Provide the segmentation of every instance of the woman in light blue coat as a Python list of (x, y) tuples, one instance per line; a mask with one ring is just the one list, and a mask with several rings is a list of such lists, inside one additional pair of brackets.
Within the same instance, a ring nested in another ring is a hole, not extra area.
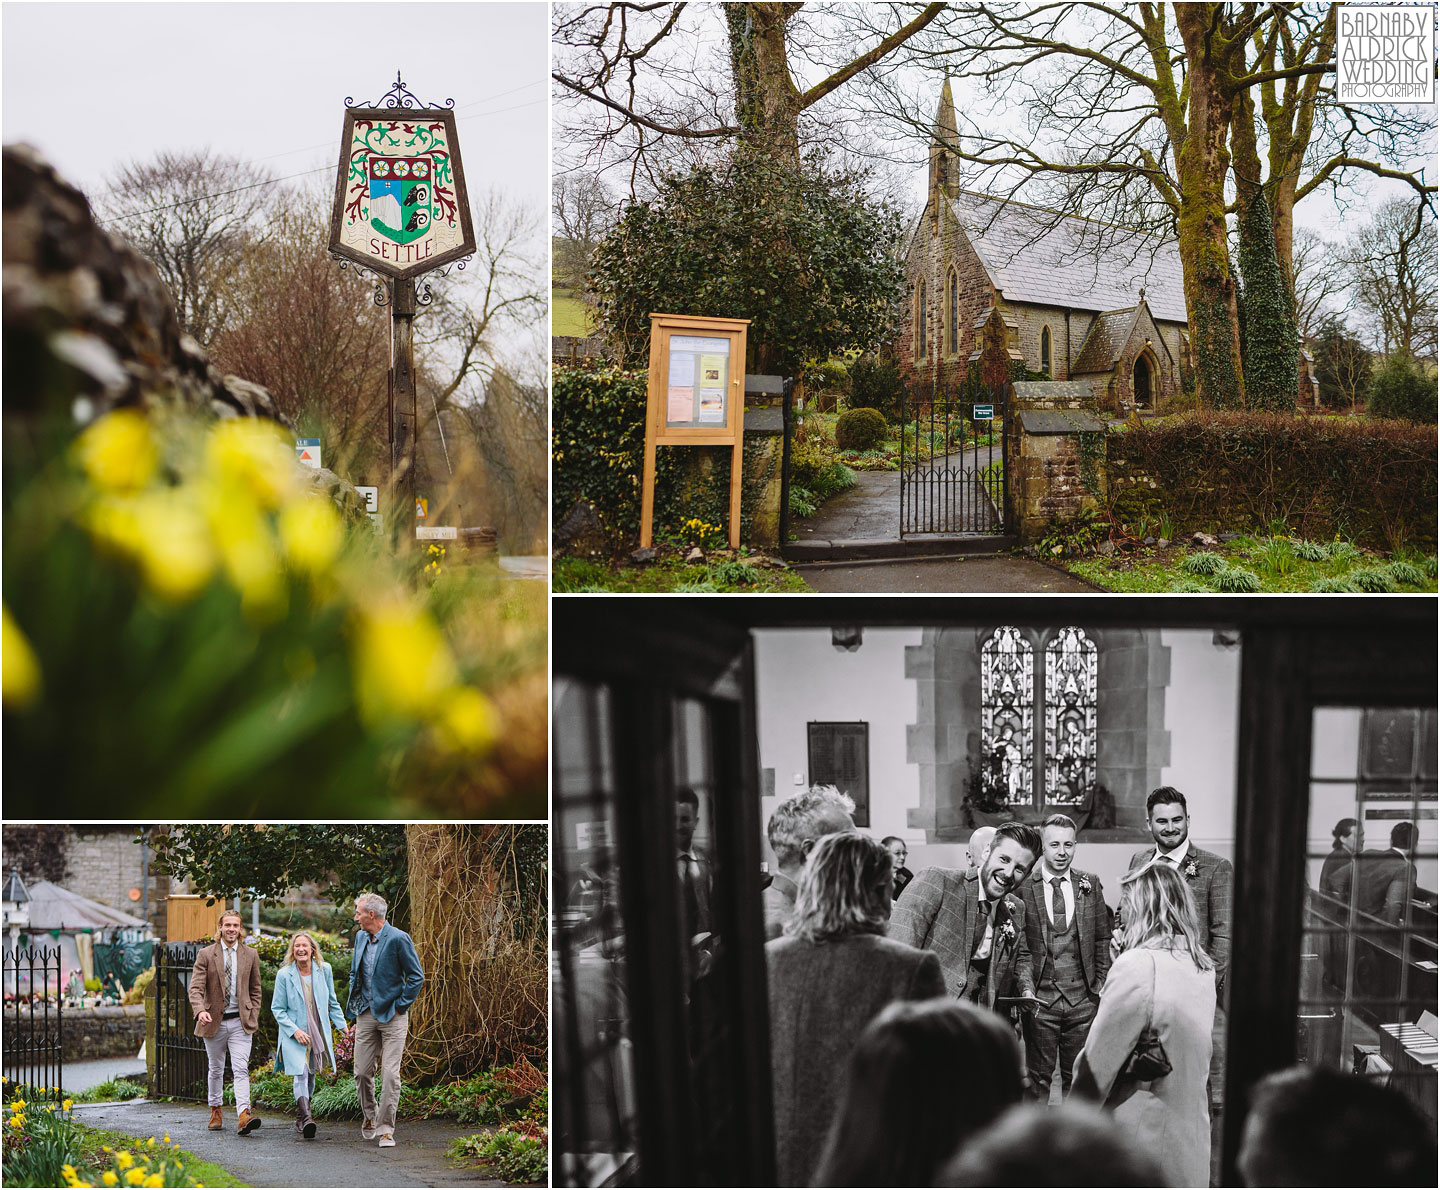
[(306, 1139), (313, 1139), (317, 1128), (309, 1107), (317, 1075), (327, 1062), (333, 1071), (336, 1067), (330, 1025), (344, 1033), (348, 1027), (335, 990), (332, 967), (324, 961), (317, 944), (307, 932), (293, 934), (284, 961), (277, 975), (271, 1009), (279, 1025), (279, 1049), (275, 1062), (275, 1072), (291, 1074), (297, 1106), (296, 1131)]

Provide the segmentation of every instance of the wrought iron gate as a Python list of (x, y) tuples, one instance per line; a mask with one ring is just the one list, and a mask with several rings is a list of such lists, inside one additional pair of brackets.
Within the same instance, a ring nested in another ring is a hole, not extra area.
[(181, 1099), (204, 1101), (207, 1096), (208, 1059), (203, 1041), (194, 1035), (195, 1020), (188, 996), (189, 981), (200, 946), (194, 942), (158, 945), (155, 952), (155, 987), (156, 1015), (153, 1096), (170, 1096)]
[(1001, 534), (1006, 532), (1008, 491), (1004, 467), (1008, 428), (1007, 414), (1008, 385), (996, 385), (960, 394), (918, 386), (901, 393), (900, 535), (931, 534)]
[(0, 966), (0, 984), (4, 988), (3, 1039), (3, 1067), (5, 1076), (14, 1084), (24, 1086), (31, 1097), (42, 1097), (48, 1093), (41, 1088), (56, 1088), (55, 1097), (63, 1085), (61, 954), (60, 947), (4, 948)]

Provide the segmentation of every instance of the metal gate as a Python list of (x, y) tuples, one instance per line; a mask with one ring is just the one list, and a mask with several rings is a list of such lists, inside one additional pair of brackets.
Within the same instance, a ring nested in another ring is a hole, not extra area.
[[(10, 1083), (25, 1087), (29, 1097), (58, 1097), (63, 1083), (61, 952), (59, 946), (4, 949), (0, 954), (0, 984), (4, 988), (3, 1038), (3, 1070)], [(54, 1088), (53, 1093), (42, 1088)]]
[(188, 996), (189, 980), (201, 945), (194, 942), (158, 945), (155, 952), (155, 989), (156, 1011), (153, 1097), (168, 1096), (180, 1099), (203, 1101), (207, 1098), (208, 1059), (203, 1041), (194, 1035), (195, 1020)]
[(1008, 432), (1007, 407), (1009, 385), (1003, 384), (957, 393), (917, 386), (901, 393), (900, 536), (923, 534), (962, 535), (1005, 533), (1009, 492), (1004, 467)]

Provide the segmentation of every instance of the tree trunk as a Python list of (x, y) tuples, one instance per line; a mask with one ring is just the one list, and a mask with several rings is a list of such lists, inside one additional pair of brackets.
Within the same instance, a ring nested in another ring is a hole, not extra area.
[(1218, 4), (1179, 4), (1174, 7), (1177, 26), (1185, 43), (1189, 68), (1189, 128), (1176, 157), (1181, 192), (1178, 233), (1200, 401), (1211, 408), (1241, 408), (1245, 401), (1235, 284), (1230, 266), (1226, 236), (1224, 182), (1231, 162), (1228, 145), (1231, 105), (1220, 84), (1223, 47), (1212, 24)]
[(742, 151), (754, 151), (789, 165), (799, 165), (798, 122), (801, 96), (788, 67), (786, 36), (788, 23), (801, 6), (795, 3), (735, 3), (725, 7), (733, 73), (736, 90), (736, 113)]

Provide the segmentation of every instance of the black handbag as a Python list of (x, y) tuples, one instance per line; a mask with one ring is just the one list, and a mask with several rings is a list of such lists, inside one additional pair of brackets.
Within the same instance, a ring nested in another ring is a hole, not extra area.
[(1155, 979), (1154, 958), (1152, 954), (1152, 991), (1150, 1015), (1146, 1025), (1121, 1071), (1121, 1075), (1140, 1081), (1149, 1081), (1168, 1075), (1173, 1069), (1157, 1031), (1153, 1025), (1153, 1014)]

